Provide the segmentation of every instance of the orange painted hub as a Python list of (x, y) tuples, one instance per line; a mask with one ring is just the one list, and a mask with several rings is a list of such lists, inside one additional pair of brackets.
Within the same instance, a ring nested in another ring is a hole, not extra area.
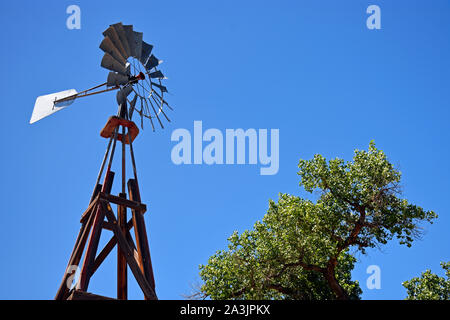
[[(136, 137), (139, 133), (139, 129), (134, 122), (115, 116), (111, 116), (108, 120), (104, 128), (101, 130), (100, 135), (105, 138), (110, 138), (114, 133), (116, 127), (121, 126), (128, 128), (131, 139), (132, 143)], [(129, 136), (127, 133), (125, 136), (125, 143), (129, 145)], [(122, 141), (122, 134), (118, 133), (117, 140)]]

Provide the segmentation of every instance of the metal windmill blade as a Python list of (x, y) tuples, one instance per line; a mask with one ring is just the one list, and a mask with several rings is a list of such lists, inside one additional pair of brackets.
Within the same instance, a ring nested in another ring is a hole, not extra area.
[(154, 82), (151, 82), (152, 85), (159, 88), (161, 92), (168, 92), (166, 87), (162, 85), (158, 84)]
[(144, 66), (151, 53), (153, 48), (153, 46), (149, 44), (144, 41), (142, 41), (141, 52), (141, 53), (139, 60)]
[(162, 73), (162, 72), (158, 70), (150, 73), (149, 74), (150, 78), (165, 79), (165, 77)]
[(109, 37), (114, 45), (119, 51), (124, 58), (127, 59), (128, 57), (126, 52), (120, 39), (118, 33), (117, 35), (116, 29), (112, 26), (111, 26), (103, 32), (103, 34), (105, 37)]
[(130, 50), (130, 54), (131, 56), (135, 56), (135, 46), (136, 48), (135, 41), (135, 37), (133, 31), (133, 26), (131, 25), (123, 25), (123, 27), (128, 44), (129, 50)]
[(110, 55), (116, 60), (121, 63), (125, 65), (126, 64), (126, 60), (119, 51), (108, 36), (106, 36), (103, 40), (100, 45), (100, 47), (104, 52), (109, 54)]
[(117, 34), (121, 44), (126, 54), (126, 58), (127, 58), (131, 55), (129, 46), (125, 32), (122, 23), (117, 23), (113, 25), (110, 26), (113, 27)]
[(128, 77), (116, 72), (111, 72), (108, 74), (107, 81), (107, 87), (116, 87), (118, 86), (125, 85), (129, 82), (129, 78)]
[[(79, 92), (73, 89), (38, 97), (29, 123), (33, 123), (70, 105), (79, 98), (114, 90), (118, 90), (116, 100), (118, 104), (129, 103), (129, 117), (139, 115), (142, 128), (144, 118), (148, 118), (154, 131), (156, 122), (164, 129), (163, 119), (170, 121), (164, 109), (172, 109), (165, 99), (164, 94), (169, 92), (162, 82), (166, 77), (158, 68), (162, 62), (152, 53), (153, 45), (143, 41), (143, 33), (135, 31), (132, 25), (124, 25), (120, 22), (110, 25), (103, 33), (104, 37), (100, 44), (100, 48), (104, 53), (100, 65), (110, 71), (107, 76), (106, 82), (86, 90)], [(107, 88), (100, 89), (103, 85)]]
[(116, 96), (117, 104), (120, 105), (126, 102), (128, 96), (133, 90), (132, 86), (126, 86), (124, 87), (118, 91)]
[(117, 72), (123, 75), (128, 75), (129, 71), (127, 65), (122, 64), (121, 62), (115, 59), (109, 53), (105, 53), (103, 58), (101, 62), (101, 66), (109, 70)]
[(137, 59), (140, 59), (141, 55), (143, 38), (143, 33), (137, 32), (133, 32), (134, 38), (133, 40), (135, 48), (135, 52), (133, 56), (134, 57)]
[(157, 58), (152, 54), (147, 61), (145, 65), (145, 69), (148, 70), (150, 70), (162, 63), (162, 60), (157, 59)]

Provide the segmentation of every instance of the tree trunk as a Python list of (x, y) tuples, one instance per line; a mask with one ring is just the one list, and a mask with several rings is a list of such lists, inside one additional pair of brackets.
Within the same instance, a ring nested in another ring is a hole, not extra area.
[(346, 291), (343, 289), (336, 278), (335, 273), (335, 269), (333, 265), (329, 265), (324, 274), (325, 277), (330, 287), (334, 293), (335, 293), (338, 300), (348, 300), (349, 298)]

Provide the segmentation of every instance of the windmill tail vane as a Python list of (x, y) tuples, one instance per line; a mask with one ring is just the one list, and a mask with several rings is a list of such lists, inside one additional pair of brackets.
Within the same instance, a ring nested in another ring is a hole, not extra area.
[(99, 47), (104, 53), (101, 62), (101, 66), (109, 71), (106, 82), (80, 92), (74, 89), (67, 90), (37, 97), (30, 121), (30, 125), (52, 114), (69, 106), (77, 99), (107, 92), (117, 90), (116, 102), (120, 105), (128, 102), (130, 120), (134, 113), (139, 115), (142, 129), (144, 117), (149, 119), (154, 132), (156, 122), (164, 129), (162, 118), (171, 122), (164, 109), (174, 110), (166, 101), (164, 95), (169, 92), (162, 82), (166, 77), (158, 68), (162, 62), (152, 52), (154, 46), (143, 41), (143, 33), (134, 31), (132, 25), (124, 25), (119, 22), (108, 27), (103, 33), (104, 37)]

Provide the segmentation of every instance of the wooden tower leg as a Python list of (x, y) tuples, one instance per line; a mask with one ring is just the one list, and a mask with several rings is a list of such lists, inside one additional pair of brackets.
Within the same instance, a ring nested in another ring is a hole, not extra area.
[[(80, 278), (77, 287), (78, 290), (86, 291), (88, 287), (90, 278), (92, 274), (92, 268), (97, 251), (104, 219), (105, 219), (105, 213), (103, 209), (102, 211), (99, 205), (95, 213), (94, 219), (87, 249), (85, 255), (83, 265), (81, 271)], [(110, 194), (114, 178), (114, 172), (110, 171), (106, 171), (105, 180), (102, 192)]]
[[(137, 209), (132, 210), (133, 223), (135, 232), (136, 244), (140, 261), (140, 266), (142, 271), (149, 283), (154, 292), (155, 290), (155, 284), (153, 271), (150, 253), (147, 236), (146, 230), (145, 223), (142, 213)], [(129, 193), (130, 195), (130, 200), (140, 202), (140, 195), (138, 186), (136, 180), (130, 179), (128, 182)]]
[[(127, 300), (127, 265), (126, 258), (124, 257), (122, 248), (118, 244), (117, 257), (117, 299), (123, 300)], [(126, 235), (128, 231), (127, 226), (126, 207), (122, 206), (118, 206), (118, 224), (121, 230)], [(121, 193), (120, 196), (122, 198), (126, 198), (126, 194)]]
[[(122, 249), (118, 243), (117, 254), (117, 299), (123, 300), (127, 300), (127, 262)], [(127, 198), (125, 184), (126, 179), (125, 150), (125, 127), (122, 126), (122, 191), (118, 196), (125, 199)], [(117, 215), (118, 225), (125, 236), (128, 233), (127, 224), (127, 210), (125, 206), (121, 206), (119, 205), (117, 209)]]
[[(69, 292), (69, 284), (67, 283), (69, 278), (74, 276), (76, 269), (68, 269), (74, 267), (78, 267), (91, 229), (97, 207), (95, 204), (94, 200), (100, 192), (102, 188), (102, 184), (97, 184), (96, 188), (95, 188), (88, 208), (83, 214), (81, 220), (82, 224), (73, 250), (70, 258), (60, 286), (55, 297), (55, 300), (62, 300), (67, 299)], [(109, 193), (111, 191), (113, 179), (105, 181), (105, 191)]]
[(75, 271), (77, 270), (69, 269), (73, 266), (78, 266), (88, 237), (89, 233), (91, 227), (93, 214), (90, 214), (86, 222), (83, 222), (77, 239), (72, 253), (70, 258), (60, 286), (55, 297), (55, 300), (62, 300), (67, 299), (68, 296), (70, 283), (68, 283), (68, 278), (74, 276)]

